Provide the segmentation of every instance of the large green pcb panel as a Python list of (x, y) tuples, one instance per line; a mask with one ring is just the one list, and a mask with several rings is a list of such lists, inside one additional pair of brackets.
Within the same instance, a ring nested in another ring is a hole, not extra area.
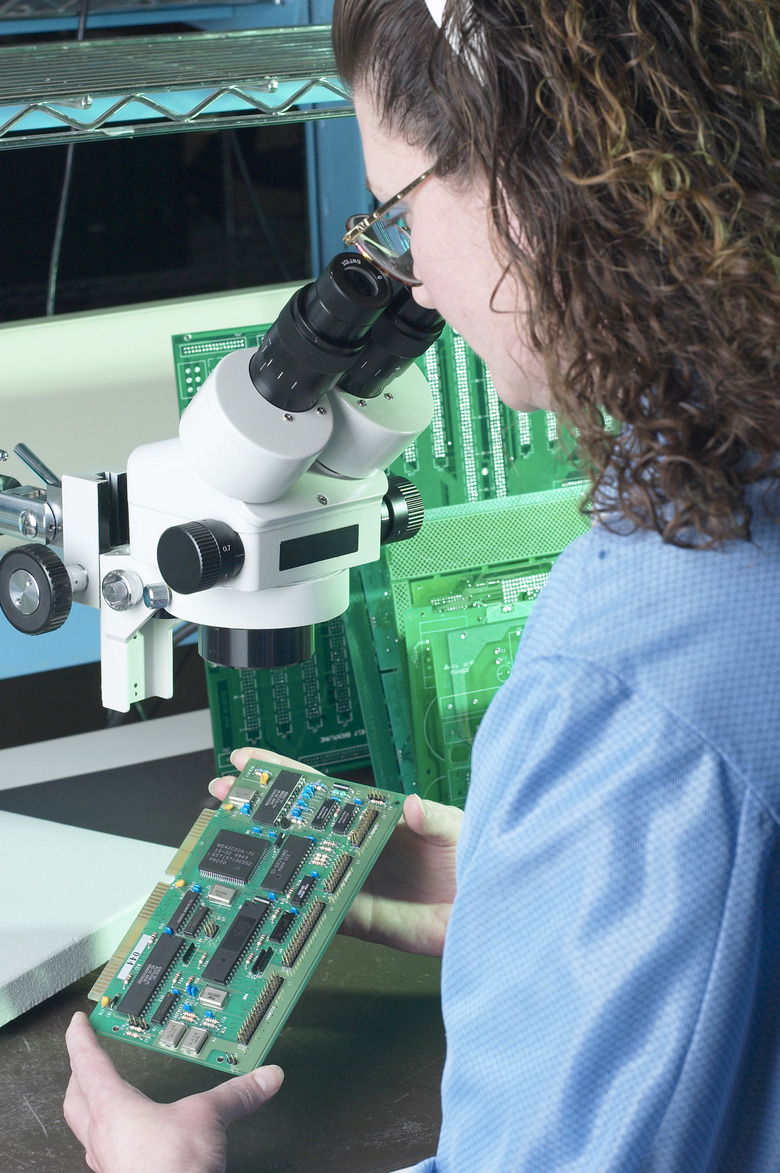
[[(390, 470), (411, 479), (421, 492), (426, 512), (422, 532), (412, 540), (385, 547), (380, 561), (352, 573), (352, 602), (345, 616), (317, 629), (314, 658), (302, 666), (265, 673), (206, 668), (218, 770), (229, 769), (229, 752), (239, 744), (264, 745), (330, 772), (371, 763), (379, 785), (462, 805), (468, 785), (470, 747), (478, 721), (509, 670), (531, 604), (561, 550), (588, 525), (579, 510), (583, 481), (559, 437), (553, 412), (517, 413), (500, 401), (484, 364), (449, 327), (419, 361), (432, 389), (434, 412), (431, 426), (402, 455)], [(173, 340), (180, 404), (183, 408), (225, 352), (239, 348), (249, 352), (259, 344), (267, 325), (179, 336)]]
[(99, 1002), (90, 1019), (96, 1031), (164, 1055), (176, 1056), (228, 1073), (245, 1073), (261, 1065), (400, 817), (403, 803), (399, 795), (256, 759), (249, 762), (218, 811), (204, 811), (169, 867), (170, 883), (158, 885), (89, 995)]

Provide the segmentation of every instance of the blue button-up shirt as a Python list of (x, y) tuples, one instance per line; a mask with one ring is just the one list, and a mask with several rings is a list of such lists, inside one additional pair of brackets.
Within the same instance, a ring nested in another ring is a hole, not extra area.
[(758, 488), (752, 492), (754, 538), (709, 551), (677, 549), (650, 533), (614, 534), (597, 524), (561, 555), (528, 623), (511, 678), (495, 698), (475, 740), (472, 779), (458, 855), (458, 892), (445, 946), (442, 994), (448, 1049), (443, 1084), (443, 1122), (438, 1155), (417, 1167), (417, 1173), (774, 1173), (780, 1172), (780, 525), (764, 510)]

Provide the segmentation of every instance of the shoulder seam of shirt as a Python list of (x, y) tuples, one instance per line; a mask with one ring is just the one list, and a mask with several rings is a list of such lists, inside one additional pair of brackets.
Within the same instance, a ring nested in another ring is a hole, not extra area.
[(591, 659), (561, 651), (555, 651), (532, 656), (525, 662), (529, 666), (535, 662), (553, 661), (557, 659), (570, 661), (595, 670), (604, 677), (609, 677), (619, 682), (626, 691), (648, 704), (652, 704), (666, 712), (671, 719), (684, 728), (694, 737), (727, 765), (731, 772), (751, 794), (768, 814), (780, 830), (780, 812), (775, 811), (765, 797), (757, 792), (752, 784), (721, 749), (717, 747), (700, 731), (694, 727), (672, 708), (665, 704), (661, 698), (651, 693), (636, 689), (619, 673)]

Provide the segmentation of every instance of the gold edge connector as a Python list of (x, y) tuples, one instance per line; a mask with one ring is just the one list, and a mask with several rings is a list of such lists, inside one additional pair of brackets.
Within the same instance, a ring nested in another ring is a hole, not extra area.
[(201, 812), (167, 868), (165, 874), (174, 877), (187, 860), (203, 834), (211, 819), (216, 812), (207, 808)]
[(169, 885), (160, 881), (154, 888), (147, 900), (87, 995), (89, 999), (97, 1001), (101, 998), (125, 961), (130, 950), (137, 942), (142, 931), (169, 889)]

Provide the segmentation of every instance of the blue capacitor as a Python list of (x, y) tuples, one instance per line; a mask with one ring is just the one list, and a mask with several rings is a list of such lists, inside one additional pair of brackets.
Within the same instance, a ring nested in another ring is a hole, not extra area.
[(241, 812), (247, 815), (251, 813), (251, 806), (249, 802), (244, 802), (241, 808)]
[(214, 1014), (211, 1010), (207, 1010), (204, 1015), (204, 1018), (208, 1019), (212, 1019), (214, 1018)]
[(163, 930), (165, 934), (169, 935), (173, 935), (173, 931), (171, 927), (170, 926), (166, 926), (164, 930)]
[(185, 1013), (191, 1013), (192, 1011), (192, 1005), (188, 1003), (185, 1003), (183, 1008)]
[(201, 885), (196, 883), (192, 885), (192, 891), (196, 893), (200, 893), (204, 890), (203, 889)]

